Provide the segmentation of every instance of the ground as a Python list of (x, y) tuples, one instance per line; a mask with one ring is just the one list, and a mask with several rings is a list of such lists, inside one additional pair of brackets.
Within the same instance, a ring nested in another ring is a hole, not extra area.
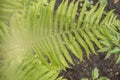
[[(72, 58), (73, 58), (76, 65), (74, 67), (73, 65), (71, 69), (67, 69), (66, 71), (60, 71), (62, 72), (58, 75), (60, 76), (64, 76), (65, 79), (70, 80), (79, 80), (84, 77), (89, 78), (89, 80), (93, 80), (91, 78), (91, 72), (96, 66), (99, 70), (100, 77), (101, 76), (105, 76), (109, 78), (111, 80), (120, 80), (120, 63), (116, 64), (114, 58), (113, 54), (109, 59), (105, 60), (104, 58), (105, 58), (106, 53), (100, 53), (97, 55), (91, 55), (90, 59), (85, 58), (85, 61), (81, 63), (80, 64), (76, 57), (72, 56)], [(118, 19), (120, 19), (120, 0), (108, 0), (108, 5), (106, 7), (106, 11), (111, 11), (109, 10), (115, 9), (114, 13), (118, 16)], [(56, 6), (60, 4), (59, 3), (61, 2), (61, 0), (57, 0)], [(98, 3), (98, 0), (93, 0), (95, 4), (97, 1)]]
[(91, 72), (96, 66), (99, 70), (99, 72), (100, 76), (104, 76), (110, 79), (111, 80), (120, 80), (120, 63), (116, 64), (114, 58), (114, 56), (112, 56), (108, 59), (106, 60), (104, 59), (105, 55), (105, 53), (101, 53), (97, 55), (91, 55), (90, 59), (88, 59), (86, 58), (84, 62), (80, 63), (78, 63), (78, 61), (74, 56), (74, 61), (76, 64), (76, 65), (72, 67), (74, 68), (68, 69), (66, 70), (68, 71), (62, 71), (59, 76), (64, 76), (64, 78), (66, 78), (68, 80), (79, 80), (84, 77), (85, 78), (89, 78), (89, 80), (93, 80), (91, 78)]

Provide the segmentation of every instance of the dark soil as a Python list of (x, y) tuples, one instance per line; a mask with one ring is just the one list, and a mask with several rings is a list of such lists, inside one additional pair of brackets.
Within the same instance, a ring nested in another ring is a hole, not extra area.
[(105, 53), (101, 54), (101, 53), (98, 55), (91, 55), (90, 59), (88, 59), (86, 58), (84, 62), (80, 63), (79, 63), (77, 59), (76, 61), (74, 56), (74, 61), (76, 64), (77, 65), (73, 66), (73, 68), (65, 70), (67, 71), (62, 71), (59, 76), (64, 76), (64, 78), (66, 78), (68, 80), (80, 80), (82, 78), (89, 78), (87, 79), (92, 80), (91, 77), (91, 72), (96, 66), (99, 70), (99, 72), (100, 76), (98, 77), (103, 76), (104, 76), (110, 79), (111, 80), (120, 80), (120, 63), (116, 64), (114, 58), (114, 56), (112, 56), (108, 59), (106, 60), (104, 59), (105, 55)]
[[(60, 76), (64, 76), (65, 79), (70, 80), (80, 80), (82, 78), (89, 78), (89, 80), (93, 80), (91, 78), (91, 72), (96, 66), (99, 70), (99, 72), (100, 76), (104, 76), (110, 79), (111, 80), (120, 80), (120, 63), (116, 64), (114, 58), (114, 56), (112, 56), (108, 59), (106, 60), (104, 59), (106, 54), (107, 53), (101, 53), (97, 55), (91, 55), (90, 59), (85, 58), (85, 61), (81, 63), (80, 63), (76, 57), (72, 56), (73, 59), (75, 63), (75, 64), (76, 65), (71, 68), (66, 69), (66, 71), (60, 71), (62, 72), (58, 75)], [(120, 19), (120, 0), (108, 0), (108, 5), (106, 7), (106, 11), (111, 11), (109, 10), (115, 9), (114, 13), (118, 16), (118, 19)], [(56, 3), (56, 9), (59, 4), (60, 4), (61, 0), (57, 0)], [(93, 0), (95, 4), (96, 2), (97, 4), (98, 0)]]
[(114, 11), (115, 13), (118, 17), (119, 20), (120, 18), (120, 0), (108, 0), (108, 4), (106, 8), (108, 11), (114, 9), (116, 10)]

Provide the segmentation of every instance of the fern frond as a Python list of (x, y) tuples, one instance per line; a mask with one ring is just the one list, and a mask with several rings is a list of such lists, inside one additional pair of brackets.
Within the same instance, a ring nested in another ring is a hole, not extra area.
[[(71, 2), (69, 6), (67, 8), (68, 2), (67, 0), (62, 2), (55, 13), (54, 15), (54, 7), (55, 1), (53, 0), (47, 5), (43, 5), (45, 4), (43, 0), (43, 2), (38, 2), (37, 4), (33, 5), (32, 4), (28, 10), (27, 8), (27, 14), (26, 12), (25, 14), (26, 10), (21, 13), (24, 15), (22, 15), (18, 13), (13, 14), (13, 16), (10, 21), (10, 39), (11, 37), (14, 38), (10, 40), (7, 44), (10, 44), (9, 48), (12, 45), (18, 45), (18, 48), (23, 47), (21, 46), (29, 47), (40, 57), (41, 61), (44, 61), (44, 58), (47, 58), (50, 63), (54, 63), (57, 66), (65, 67), (64, 66), (68, 67), (67, 61), (68, 61), (73, 64), (72, 59), (69, 53), (68, 49), (77, 57), (82, 61), (83, 59), (83, 52), (82, 48), (83, 48), (88, 58), (91, 51), (96, 54), (95, 46), (93, 45), (97, 45), (98, 48), (102, 48), (103, 47), (101, 43), (100, 44), (100, 40), (105, 41), (109, 40), (105, 37), (109, 37), (109, 32), (107, 29), (111, 28), (112, 30), (112, 27), (115, 28), (114, 26), (109, 26), (113, 20), (115, 20), (114, 16), (112, 16), (110, 19), (110, 15), (114, 15), (111, 13), (113, 12), (108, 13), (108, 14), (103, 21), (105, 22), (100, 22), (104, 9), (105, 6), (99, 6), (97, 5), (88, 11), (87, 9), (87, 5), (85, 2), (83, 7), (81, 10), (78, 20), (77, 24), (75, 20), (77, 10), (78, 8), (78, 3), (79, 1), (74, 4), (74, 2)], [(106, 32), (106, 33), (102, 31), (103, 25), (102, 27), (100, 26), (104, 24), (106, 25), (104, 25)], [(14, 49), (14, 46), (11, 47)], [(100, 36), (96, 35), (99, 34)], [(83, 13), (86, 12), (86, 14)], [(109, 28), (107, 27), (108, 25), (109, 27)], [(96, 33), (98, 34), (93, 34)], [(35, 48), (37, 47), (38, 49)], [(37, 52), (39, 51), (40, 53)]]
[(1, 22), (5, 21), (5, 22), (9, 20), (12, 15), (12, 13), (16, 12), (17, 11), (21, 11), (23, 7), (22, 6), (21, 4), (14, 0), (15, 1), (5, 0), (1, 0), (0, 3), (0, 22), (3, 21)]
[[(97, 4), (94, 6), (89, 10), (88, 9), (86, 0), (83, 4), (83, 6), (80, 10), (79, 16), (78, 17), (76, 21), (76, 14), (78, 10), (79, 3), (81, 3), (81, 1), (77, 1), (75, 4), (73, 0), (70, 4), (68, 4), (68, 0), (63, 1), (60, 5), (56, 11), (54, 11), (55, 0), (50, 0), (50, 3), (46, 0), (36, 0), (38, 1), (33, 3), (28, 6), (24, 6), (24, 9), (21, 10), (21, 12), (14, 12), (9, 20), (9, 25), (0, 24), (3, 26), (8, 26), (7, 28), (5, 27), (4, 29), (0, 30), (0, 34), (2, 41), (0, 45), (2, 46), (0, 46), (2, 50), (1, 54), (5, 54), (4, 58), (9, 58), (11, 62), (11, 64), (16, 63), (18, 67), (16, 68), (21, 69), (15, 73), (16, 75), (12, 77), (11, 76), (11, 80), (33, 80), (37, 79), (44, 80), (54, 80), (57, 76), (60, 70), (64, 69), (64, 71), (66, 67), (70, 67), (68, 63), (75, 65), (74, 64), (73, 60), (71, 57), (70, 52), (77, 57), (80, 61), (84, 60), (83, 56), (86, 55), (89, 59), (89, 55), (93, 53), (97, 54), (96, 51), (98, 51), (94, 48), (97, 46), (97, 48), (102, 49), (108, 46), (103, 43), (109, 44), (112, 39), (113, 34), (117, 34), (117, 29), (116, 25), (119, 25), (120, 21), (118, 21), (112, 11), (108, 13), (104, 14), (104, 10), (105, 6), (100, 6)], [(26, 54), (29, 55), (33, 54), (34, 58), (31, 59), (31, 58), (24, 62), (23, 59), (24, 59)], [(35, 73), (33, 77), (29, 77), (33, 74), (31, 73)], [(105, 15), (105, 16), (101, 22), (103, 15)], [(22, 71), (24, 70), (25, 72)]]
[(31, 59), (30, 59), (26, 61), (22, 64), (21, 65), (18, 71), (17, 70), (13, 76), (11, 76), (10, 80), (54, 80), (57, 76), (59, 73), (60, 72), (53, 67), (54, 66), (48, 65), (52, 68), (48, 68), (41, 63), (42, 62), (37, 59), (33, 59), (35, 58)]

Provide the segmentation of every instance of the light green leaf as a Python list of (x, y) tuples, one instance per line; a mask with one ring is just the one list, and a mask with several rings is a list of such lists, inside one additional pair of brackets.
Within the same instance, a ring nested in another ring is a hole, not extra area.
[(92, 79), (94, 80), (98, 78), (99, 76), (99, 71), (96, 66), (92, 71)]
[(106, 77), (101, 77), (97, 80), (111, 80)]
[(115, 54), (119, 54), (120, 52), (120, 48), (116, 47), (111, 51), (108, 53)]
[(120, 54), (117, 58), (116, 63), (119, 63), (120, 61)]
[(80, 80), (88, 80), (88, 78), (83, 78)]

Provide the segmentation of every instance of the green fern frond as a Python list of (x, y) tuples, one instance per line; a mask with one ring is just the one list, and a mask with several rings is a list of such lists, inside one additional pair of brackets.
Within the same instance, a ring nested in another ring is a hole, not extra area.
[[(83, 52), (81, 47), (83, 47), (84, 50), (88, 57), (91, 52), (96, 53), (94, 44), (97, 45), (98, 48), (102, 48), (103, 47), (101, 43), (100, 44), (100, 40), (106, 40), (107, 42), (106, 33), (101, 30), (104, 26), (107, 33), (108, 32), (108, 36), (110, 35), (107, 29), (111, 28), (112, 30), (111, 24), (111, 19), (110, 21), (106, 21), (110, 18), (107, 19), (108, 16), (105, 17), (104, 22), (106, 23), (100, 22), (104, 9), (105, 6), (100, 6), (97, 10), (98, 5), (95, 6), (91, 9), (89, 11), (85, 10), (87, 7), (86, 3), (84, 3), (84, 5), (82, 9), (77, 23), (76, 23), (75, 19), (77, 10), (78, 2), (74, 4), (73, 1), (67, 8), (68, 2), (69, 1), (62, 2), (55, 13), (55, 16), (54, 13), (54, 7), (55, 1), (53, 0), (47, 5), (45, 5), (41, 2), (31, 6), (29, 7), (31, 8), (27, 9), (27, 13), (26, 14), (26, 10), (22, 12), (23, 16), (19, 13), (14, 13), (10, 21), (10, 27), (9, 32), (11, 32), (7, 35), (10, 35), (7, 40), (11, 39), (9, 40), (11, 41), (7, 41), (6, 45), (8, 52), (11, 50), (25, 47), (28, 48), (32, 49), (37, 55), (42, 55), (38, 57), (40, 57), (47, 58), (50, 63), (54, 63), (56, 66), (67, 67), (68, 67), (68, 65), (66, 59), (71, 63), (73, 64), (71, 57), (68, 51), (68, 49), (77, 57), (82, 61), (83, 59)], [(34, 47), (37, 47), (40, 53), (38, 53)], [(102, 36), (97, 36), (97, 35), (93, 33), (97, 33), (101, 35)], [(87, 13), (84, 15), (82, 15), (84, 11), (85, 12)], [(109, 24), (106, 26), (107, 25), (102, 26), (104, 24)], [(71, 15), (69, 14), (67, 13), (71, 13)], [(100, 15), (97, 14), (100, 13)], [(40, 58), (41, 60), (43, 59), (41, 58)], [(110, 14), (109, 12), (108, 15)], [(83, 19), (80, 18), (82, 17)], [(101, 23), (102, 25), (99, 24)], [(7, 45), (9, 44), (10, 46)], [(12, 36), (12, 40), (11, 38)], [(63, 48), (64, 46), (64, 50)]]
[(12, 13), (16, 12), (17, 11), (21, 11), (22, 7), (23, 8), (21, 4), (14, 0), (10, 1), (11, 0), (1, 0), (0, 3), (0, 22), (3, 21), (1, 22), (5, 21), (5, 22), (9, 20), (12, 15)]
[(52, 68), (49, 68), (43, 65), (39, 59), (33, 59), (35, 58), (31, 59), (30, 59), (26, 61), (22, 64), (21, 65), (18, 71), (15, 72), (13, 76), (11, 76), (10, 80), (17, 80), (15, 79), (20, 80), (53, 80), (58, 76), (59, 72), (60, 71), (56, 69), (58, 68), (54, 68), (54, 66), (50, 65), (48, 66)]
[[(9, 20), (9, 25), (4, 25), (6, 24), (1, 23), (2, 29), (0, 29), (0, 39), (2, 40), (0, 44), (0, 50), (1, 48), (0, 54), (4, 54), (4, 58), (9, 59), (11, 63), (10, 67), (14, 66), (11, 64), (16, 63), (17, 65), (15, 70), (19, 70), (9, 79), (14, 80), (54, 80), (57, 76), (60, 71), (61, 70), (65, 70), (66, 67), (70, 67), (68, 63), (73, 64), (74, 66), (73, 60), (71, 57), (70, 52), (77, 57), (80, 61), (84, 61), (83, 56), (86, 55), (89, 59), (89, 55), (93, 53), (97, 54), (95, 47), (97, 46), (97, 48), (102, 49), (109, 46), (105, 45), (108, 44), (106, 43), (111, 44), (110, 42), (112, 39), (113, 34), (116, 34), (120, 21), (117, 20), (115, 14), (114, 16), (113, 11), (108, 12), (110, 13), (106, 13), (104, 12), (105, 4), (104, 6), (100, 6), (97, 4), (94, 6), (89, 10), (88, 9), (86, 0), (83, 4), (82, 8), (80, 9), (80, 13), (78, 13), (78, 8), (80, 1), (75, 2), (75, 4), (73, 0), (70, 4), (68, 4), (68, 0), (63, 1), (60, 5), (56, 11), (54, 11), (55, 0), (50, 0), (50, 2), (47, 2), (47, 0), (37, 0), (36, 2), (32, 1), (34, 2), (28, 6), (23, 5), (24, 8), (19, 12), (15, 11), (14, 13), (10, 12), (6, 13), (4, 8), (3, 12), (7, 14), (11, 13), (12, 14), (11, 18), (7, 17), (8, 19), (3, 18), (6, 20), (10, 19)], [(29, 58), (28, 60), (24, 61), (22, 60), (26, 59), (26, 55), (31, 55), (32, 53), (34, 58)], [(3, 14), (0, 16), (2, 17), (5, 15)], [(78, 17), (76, 13), (80, 15)], [(24, 1), (22, 2), (20, 3), (24, 3)], [(103, 15), (105, 15), (104, 19)], [(29, 3), (30, 0), (28, 0)], [(17, 3), (16, 6), (18, 6)], [(14, 70), (13, 73), (15, 72)]]

